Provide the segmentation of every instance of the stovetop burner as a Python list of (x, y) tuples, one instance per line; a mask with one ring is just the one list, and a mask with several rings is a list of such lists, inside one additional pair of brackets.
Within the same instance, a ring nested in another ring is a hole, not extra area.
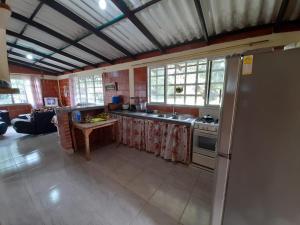
[(208, 124), (218, 124), (219, 120), (214, 118), (213, 117), (209, 115), (206, 115), (200, 118), (196, 119), (196, 123), (197, 122)]

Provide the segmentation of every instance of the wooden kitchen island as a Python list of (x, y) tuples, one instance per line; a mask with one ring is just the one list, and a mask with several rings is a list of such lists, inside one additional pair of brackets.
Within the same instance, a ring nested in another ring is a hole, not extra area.
[(100, 106), (94, 105), (92, 106), (68, 107), (60, 107), (55, 109), (56, 114), (57, 118), (57, 125), (60, 143), (60, 144), (64, 151), (65, 151), (69, 153), (74, 153), (76, 143), (74, 143), (72, 136), (74, 136), (72, 133), (73, 122), (72, 119), (72, 115), (74, 111), (78, 111), (81, 112), (82, 116), (89, 115), (96, 115), (100, 113), (104, 112), (104, 106)]
[(94, 130), (99, 129), (106, 127), (112, 127), (113, 140), (116, 140), (117, 126), (118, 119), (109, 119), (109, 120), (101, 122), (91, 123), (73, 123), (72, 126), (72, 137), (75, 150), (76, 151), (77, 150), (77, 146), (75, 134), (75, 129), (77, 129), (81, 130), (84, 136), (85, 142), (85, 156), (87, 160), (90, 160), (91, 159), (90, 154), (90, 143), (89, 138), (90, 140), (90, 135)]

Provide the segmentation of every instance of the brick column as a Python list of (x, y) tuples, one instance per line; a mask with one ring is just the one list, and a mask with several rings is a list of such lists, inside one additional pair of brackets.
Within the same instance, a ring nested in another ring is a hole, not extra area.
[(69, 153), (73, 153), (74, 151), (72, 143), (72, 137), (70, 123), (70, 114), (69, 112), (61, 111), (57, 111), (56, 113), (57, 115), (58, 129), (60, 141), (60, 143), (62, 147), (65, 151)]

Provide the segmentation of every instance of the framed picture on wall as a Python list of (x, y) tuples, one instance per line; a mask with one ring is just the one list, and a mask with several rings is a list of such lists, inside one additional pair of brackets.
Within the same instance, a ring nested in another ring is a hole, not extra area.
[(112, 90), (117, 91), (118, 87), (117, 86), (117, 82), (111, 82), (113, 83), (109, 83), (105, 84), (105, 90), (108, 91)]

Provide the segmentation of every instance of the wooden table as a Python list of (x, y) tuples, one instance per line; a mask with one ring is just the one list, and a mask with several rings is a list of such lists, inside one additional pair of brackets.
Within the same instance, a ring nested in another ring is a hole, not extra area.
[(116, 140), (116, 136), (117, 122), (119, 120), (115, 119), (109, 119), (109, 120), (101, 122), (91, 123), (73, 123), (72, 130), (72, 136), (75, 150), (77, 150), (77, 146), (75, 134), (75, 129), (77, 129), (81, 130), (84, 136), (85, 140), (85, 155), (87, 160), (89, 160), (91, 159), (90, 154), (90, 150), (89, 137), (92, 131), (96, 129), (99, 129), (105, 127), (112, 126), (113, 130), (113, 140)]

